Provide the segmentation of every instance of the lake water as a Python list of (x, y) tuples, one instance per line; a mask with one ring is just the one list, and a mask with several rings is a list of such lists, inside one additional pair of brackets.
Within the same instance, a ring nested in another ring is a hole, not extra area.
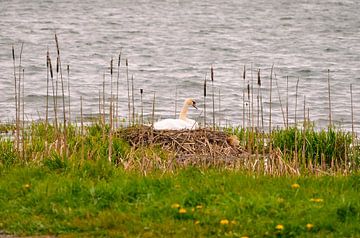
[[(54, 33), (58, 34), (64, 78), (67, 82), (66, 64), (70, 66), (71, 108), (73, 120), (80, 111), (80, 96), (84, 97), (84, 115), (89, 116), (98, 115), (99, 91), (105, 74), (107, 102), (110, 97), (110, 59), (114, 58), (115, 71), (113, 80), (116, 81), (118, 53), (122, 52), (120, 72), (119, 103), (121, 117), (126, 117), (128, 109), (125, 58), (129, 63), (129, 77), (134, 76), (134, 94), (136, 113), (140, 113), (140, 88), (144, 90), (143, 98), (144, 114), (151, 115), (154, 92), (156, 97), (155, 117), (174, 117), (176, 97), (178, 111), (184, 98), (191, 97), (197, 101), (200, 110), (190, 110), (190, 117), (203, 121), (203, 85), (205, 76), (210, 80), (210, 66), (214, 67), (214, 84), (216, 120), (222, 124), (243, 125), (243, 119), (249, 124), (248, 114), (243, 112), (243, 89), (247, 87), (248, 79), (254, 90), (254, 95), (250, 97), (254, 106), (254, 123), (257, 123), (257, 70), (261, 69), (262, 85), (262, 96), (265, 126), (269, 120), (270, 98), (269, 84), (270, 70), (273, 64), (277, 82), (273, 81), (272, 100), (272, 126), (283, 125), (283, 115), (280, 107), (279, 94), (284, 108), (287, 100), (289, 107), (289, 122), (294, 123), (295, 95), (296, 82), (299, 77), (298, 107), (298, 121), (303, 119), (303, 103), (306, 96), (306, 106), (310, 119), (320, 127), (328, 124), (328, 68), (330, 72), (332, 120), (344, 128), (351, 129), (350, 84), (353, 84), (354, 116), (355, 128), (359, 131), (360, 75), (360, 0), (235, 0), (224, 1), (210, 0), (195, 1), (189, 0), (156, 0), (60, 1), (36, 1), (0, 0), (0, 121), (13, 120), (15, 116), (13, 63), (11, 49), (14, 44), (18, 64), (21, 44), (24, 43), (22, 59), (25, 75), (25, 112), (28, 120), (36, 120), (45, 116), (46, 89), (46, 52), (48, 48), (54, 66), (56, 61), (56, 52)], [(207, 115), (208, 122), (212, 121), (212, 86), (208, 80)], [(287, 98), (286, 87), (287, 75), (289, 80), (289, 92)], [(246, 69), (246, 81), (242, 79), (244, 65)]]

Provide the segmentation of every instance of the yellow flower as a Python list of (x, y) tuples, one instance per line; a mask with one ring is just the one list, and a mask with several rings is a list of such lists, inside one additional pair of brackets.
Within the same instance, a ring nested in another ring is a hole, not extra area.
[(173, 204), (170, 206), (173, 208), (179, 208), (181, 206), (177, 203)]
[(232, 219), (231, 224), (235, 224), (234, 225), (237, 223), (234, 219), (233, 221)]
[(247, 236), (243, 236), (240, 238), (250, 238)]
[(300, 188), (300, 185), (296, 183), (295, 183), (290, 186), (294, 189), (296, 189)]
[(322, 203), (323, 201), (323, 199), (319, 198), (313, 198), (309, 200), (316, 203)]
[(310, 230), (314, 227), (314, 225), (310, 223), (309, 222), (306, 226), (307, 229)]
[(193, 212), (196, 210), (193, 208), (190, 210)]
[(31, 187), (31, 185), (30, 184), (26, 184), (22, 186), (26, 189), (32, 188)]
[(202, 209), (204, 207), (202, 205), (198, 205), (197, 204), (196, 209)]
[(196, 225), (200, 224), (200, 222), (201, 221), (197, 220), (193, 223)]
[(220, 222), (221, 225), (228, 225), (229, 223), (230, 222), (226, 219), (222, 219)]
[(180, 208), (179, 211), (180, 214), (185, 214), (187, 212), (186, 209), (182, 208)]
[(274, 228), (277, 230), (283, 230), (284, 228), (285, 227), (281, 224), (279, 224)]

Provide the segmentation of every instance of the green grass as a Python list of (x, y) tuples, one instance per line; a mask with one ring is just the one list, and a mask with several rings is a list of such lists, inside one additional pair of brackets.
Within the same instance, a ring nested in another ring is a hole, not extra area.
[[(37, 165), (0, 166), (0, 230), (19, 235), (55, 235), (67, 237), (237, 237), (245, 236), (252, 237), (360, 237), (360, 178), (357, 173), (347, 176), (271, 177), (227, 170), (191, 168), (177, 170), (171, 173), (152, 172), (146, 176), (134, 171), (130, 172), (112, 165), (105, 160), (76, 162), (72, 160), (48, 159)], [(181, 208), (187, 209), (185, 214), (178, 213)], [(283, 231), (275, 228), (280, 224), (284, 226)], [(294, 183), (301, 185), (299, 188), (291, 188)], [(307, 229), (306, 224), (313, 224), (313, 229)], [(224, 225), (220, 224), (221, 220), (230, 222)], [(177, 203), (180, 207), (174, 208)]]

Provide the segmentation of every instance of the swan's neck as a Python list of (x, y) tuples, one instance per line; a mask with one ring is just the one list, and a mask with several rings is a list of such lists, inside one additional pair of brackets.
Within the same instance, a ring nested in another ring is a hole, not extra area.
[(184, 105), (180, 112), (179, 119), (184, 120), (188, 119), (187, 118), (188, 109), (189, 105), (185, 104)]

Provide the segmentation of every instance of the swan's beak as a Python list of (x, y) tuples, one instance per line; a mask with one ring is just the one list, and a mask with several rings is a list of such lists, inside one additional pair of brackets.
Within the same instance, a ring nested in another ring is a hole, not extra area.
[(197, 109), (198, 109), (196, 106), (196, 102), (194, 100), (192, 106)]

